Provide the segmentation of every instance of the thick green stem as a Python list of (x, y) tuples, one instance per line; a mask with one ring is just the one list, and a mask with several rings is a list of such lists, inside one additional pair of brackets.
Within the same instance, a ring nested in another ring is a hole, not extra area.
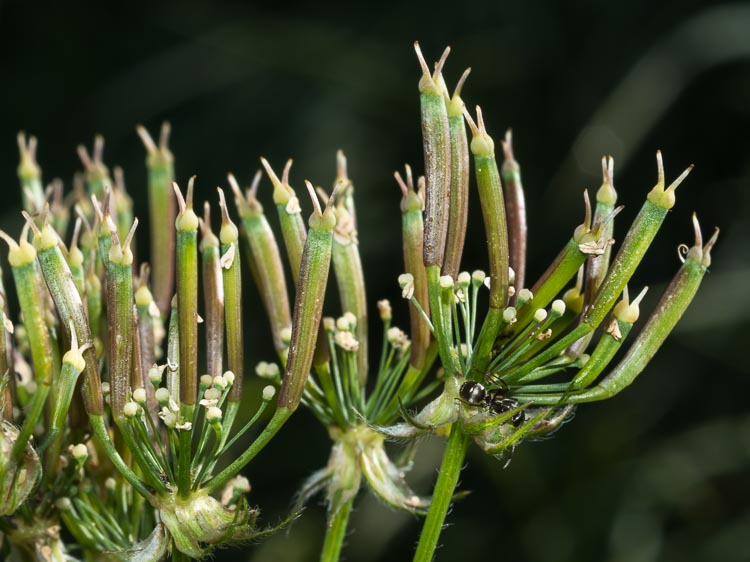
[(466, 452), (468, 442), (468, 438), (457, 424), (454, 423), (441, 464), (429, 511), (425, 521), (414, 558), (414, 562), (431, 562), (456, 488)]
[(355, 497), (352, 497), (338, 509), (329, 524), (327, 528), (320, 559), (321, 562), (337, 562), (339, 559), (344, 540), (353, 503)]

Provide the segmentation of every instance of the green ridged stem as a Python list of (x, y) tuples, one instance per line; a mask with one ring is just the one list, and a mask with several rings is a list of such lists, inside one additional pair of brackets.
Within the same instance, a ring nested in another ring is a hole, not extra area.
[(457, 366), (454, 360), (452, 334), (450, 319), (444, 315), (445, 307), (442, 306), (441, 299), (440, 276), (440, 267), (437, 265), (428, 265), (426, 269), (431, 317), (434, 330), (434, 334), (438, 347), (438, 352), (442, 366), (446, 369), (446, 376), (453, 376), (457, 374)]
[[(423, 215), (423, 202), (415, 191), (411, 179), (411, 170), (407, 167), (407, 183), (403, 182), (399, 175), (395, 175), (404, 195), (401, 202), (402, 220), (402, 246), (405, 272), (413, 276), (414, 292), (413, 296), (420, 305), (425, 313), (429, 317), (430, 311), (426, 270), (423, 259), (423, 236), (424, 232)], [(410, 355), (410, 366), (417, 371), (421, 371), (425, 363), (425, 358), (431, 337), (429, 326), (412, 302), (409, 306), (411, 344)]]
[(338, 289), (342, 312), (350, 312), (356, 316), (355, 337), (359, 343), (359, 347), (356, 353), (358, 378), (360, 386), (366, 384), (368, 372), (368, 319), (365, 283), (355, 226), (352, 217), (342, 203), (336, 206), (336, 228), (334, 232), (332, 248), (332, 261)]
[[(83, 355), (86, 363), (83, 388), (84, 404), (88, 415), (103, 415), (103, 400), (100, 375), (87, 315), (69, 268), (57, 243), (58, 237), (47, 224), (41, 231), (32, 226), (34, 233), (33, 243), (37, 251), (37, 257), (48, 288), (63, 324), (67, 332), (72, 324), (81, 345), (90, 344)], [(27, 218), (31, 225), (31, 218)]]
[(710, 263), (710, 250), (716, 239), (716, 234), (702, 249), (699, 237), (695, 247), (691, 248), (684, 263), (665, 291), (645, 325), (625, 355), (609, 374), (595, 387), (577, 392), (539, 395), (532, 394), (528, 395), (520, 394), (513, 396), (522, 401), (530, 401), (542, 405), (547, 404), (554, 405), (562, 403), (574, 404), (606, 399), (618, 393), (631, 384), (651, 360), (684, 313), (697, 291)]
[(139, 281), (140, 285), (134, 296), (136, 307), (136, 329), (135, 340), (138, 345), (138, 358), (140, 362), (140, 370), (144, 379), (143, 383), (147, 396), (147, 407), (154, 418), (158, 411), (158, 404), (155, 397), (155, 388), (148, 378), (149, 371), (155, 363), (155, 347), (154, 318), (151, 313), (151, 308), (156, 306), (147, 284), (147, 274), (146, 269), (142, 267)]
[(449, 509), (464, 461), (469, 439), (458, 423), (453, 423), (450, 434), (440, 467), (429, 510), (422, 529), (413, 562), (431, 562)]
[(151, 502), (155, 499), (144, 483), (124, 461), (112, 443), (103, 415), (99, 414), (90, 414), (89, 419), (91, 427), (101, 446), (107, 456), (117, 470), (133, 487), (138, 493)]
[(163, 123), (158, 147), (144, 127), (138, 126), (137, 131), (142, 140), (147, 151), (148, 189), (150, 229), (150, 253), (152, 268), (152, 292), (163, 317), (166, 317), (170, 309), (174, 279), (174, 270), (175, 231), (173, 226), (176, 216), (176, 206), (171, 184), (174, 180), (174, 158), (168, 146), (170, 128), (168, 123)]
[(102, 312), (102, 289), (101, 282), (95, 271), (94, 262), (92, 262), (90, 267), (87, 268), (85, 279), (85, 294), (87, 315), (89, 322), (92, 337), (92, 341), (101, 340), (101, 336), (100, 332)]
[(353, 496), (337, 509), (328, 523), (325, 536), (324, 543), (321, 550), (320, 562), (337, 562), (340, 558), (340, 556), (346, 534), (349, 518), (354, 502), (355, 496)]

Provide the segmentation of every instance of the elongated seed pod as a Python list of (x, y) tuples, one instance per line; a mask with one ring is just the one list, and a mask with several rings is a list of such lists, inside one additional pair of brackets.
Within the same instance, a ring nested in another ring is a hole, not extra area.
[(302, 257), (299, 279), (295, 302), (289, 356), (277, 402), (279, 408), (292, 412), (297, 408), (302, 397), (312, 363), (318, 333), (331, 259), (334, 228), (336, 224), (335, 214), (330, 206), (335, 196), (330, 199), (325, 211), (321, 210), (312, 185), (308, 183), (308, 188), (316, 208), (309, 221), (309, 230)]
[(107, 166), (103, 163), (104, 138), (100, 135), (95, 135), (94, 144), (92, 153), (90, 156), (84, 145), (78, 145), (78, 151), (79, 157), (84, 167), (86, 186), (90, 195), (100, 197), (112, 183)]
[(45, 198), (41, 175), (41, 170), (36, 160), (37, 140), (35, 136), (30, 136), (27, 143), (25, 132), (19, 132), (17, 136), (18, 145), (20, 156), (20, 161), (17, 170), (18, 177), (21, 185), (23, 206), (26, 211), (32, 214), (41, 211), (44, 205)]
[(282, 235), (295, 287), (298, 281), (302, 254), (307, 234), (305, 225), (301, 215), (301, 209), (299, 201), (294, 191), (289, 184), (289, 173), (293, 160), (288, 160), (283, 171), (281, 180), (276, 175), (268, 162), (265, 158), (261, 158), (261, 162), (269, 177), (274, 187), (273, 197), (277, 210), (281, 226)]
[(353, 218), (345, 204), (344, 200), (334, 206), (336, 217), (332, 250), (332, 259), (342, 311), (354, 314), (356, 318), (355, 336), (359, 344), (357, 352), (357, 372), (360, 385), (364, 385), (367, 381), (368, 367), (368, 320), (365, 284), (356, 229)]
[(114, 219), (117, 226), (117, 233), (121, 240), (124, 240), (132, 226), (134, 221), (133, 208), (133, 199), (127, 194), (124, 178), (123, 170), (119, 167), (114, 167), (114, 182), (111, 188), (112, 192)]
[(658, 180), (656, 186), (652, 189), (627, 234), (620, 249), (617, 253), (597, 295), (585, 313), (582, 321), (596, 327), (604, 318), (634, 272), (654, 238), (669, 211), (675, 204), (675, 191), (692, 169), (692, 164), (669, 186), (665, 188), (664, 174), (661, 153), (657, 151)]
[(460, 96), (461, 90), (470, 71), (468, 68), (462, 76), (458, 83), (451, 99), (447, 106), (450, 136), (450, 159), (451, 163), (449, 217), (445, 254), (442, 273), (456, 279), (459, 272), (464, 245), (468, 218), (469, 184), (469, 147), (464, 116), (464, 103)]
[(75, 224), (74, 231), (70, 246), (66, 253), (66, 258), (76, 286), (82, 299), (85, 299), (85, 278), (84, 255), (78, 246), (78, 240), (82, 223), (79, 217)]
[(261, 175), (259, 170), (255, 176), (251, 187), (244, 196), (234, 176), (230, 174), (228, 179), (235, 196), (235, 201), (246, 237), (250, 258), (257, 272), (256, 283), (269, 320), (275, 349), (281, 355), (286, 348), (280, 333), (291, 326), (291, 316), (287, 286), (280, 253), (276, 239), (264, 214), (263, 208), (256, 196), (257, 190)]
[(136, 310), (137, 333), (135, 337), (138, 343), (138, 356), (140, 363), (140, 370), (144, 380), (144, 386), (146, 390), (148, 408), (153, 416), (157, 416), (158, 404), (155, 397), (155, 387), (147, 379), (149, 373), (156, 360), (155, 351), (154, 314), (158, 315), (158, 309), (148, 286), (149, 276), (149, 269), (147, 264), (142, 264), (139, 277), (139, 285), (134, 295)]
[(202, 238), (200, 248), (202, 259), (202, 274), (204, 301), (206, 337), (206, 350), (207, 371), (213, 377), (223, 374), (224, 320), (224, 293), (222, 271), (220, 260), (220, 242), (211, 229), (210, 214), (210, 207), (207, 201), (204, 206), (204, 218), (201, 224)]
[[(602, 238), (608, 240), (612, 238), (614, 230), (614, 218), (607, 220), (615, 209), (617, 195), (613, 183), (613, 169), (614, 163), (612, 157), (602, 157), (602, 166), (603, 182), (596, 194), (596, 204), (593, 221), (602, 225)], [(586, 297), (586, 302), (591, 302), (598, 291), (608, 271), (612, 250), (611, 245), (607, 245), (602, 254), (589, 256), (586, 266), (586, 281), (585, 285)]]
[(152, 266), (152, 284), (154, 297), (163, 317), (169, 313), (174, 281), (174, 263), (175, 231), (173, 227), (176, 214), (175, 199), (172, 190), (172, 183), (174, 179), (174, 158), (168, 146), (170, 127), (166, 121), (162, 126), (158, 147), (144, 127), (138, 126), (137, 131), (143, 142), (147, 152), (149, 207), (151, 249), (150, 254)]
[(191, 406), (195, 404), (197, 392), (197, 335), (198, 315), (197, 311), (198, 291), (198, 252), (197, 235), (199, 220), (193, 209), (194, 176), (189, 182), (185, 200), (176, 184), (173, 184), (179, 207), (179, 212), (175, 221), (176, 237), (176, 286), (179, 326), (179, 336), (180, 402)]
[(502, 324), (502, 313), (508, 300), (509, 272), (508, 238), (502, 187), (494, 151), (494, 141), (486, 132), (481, 109), (477, 106), (477, 124), (466, 111), (466, 117), (472, 132), (471, 151), (474, 157), (474, 164), (488, 247), (490, 287), (489, 308), (476, 342), (471, 378), (478, 379), (488, 363), (495, 340)]
[[(405, 272), (413, 276), (414, 297), (428, 317), (430, 313), (426, 272), (423, 260), (423, 215), (424, 203), (414, 188), (411, 169), (407, 164), (405, 182), (397, 171), (394, 175), (403, 195), (400, 206), (402, 214), (402, 244)], [(410, 303), (409, 307), (411, 344), (410, 353), (410, 365), (416, 369), (420, 369), (424, 366), (427, 351), (431, 338), (429, 326), (414, 304)]]
[(90, 344), (83, 354), (86, 364), (83, 387), (84, 403), (88, 415), (101, 415), (103, 411), (103, 399), (101, 389), (101, 381), (86, 312), (70, 271), (58, 244), (58, 236), (49, 225), (43, 225), (41, 231), (36, 227), (30, 217), (25, 215), (34, 233), (33, 243), (37, 253), (37, 258), (47, 285), (63, 324), (67, 331), (72, 324), (81, 345)]
[[(501, 171), (504, 189), (504, 198), (508, 224), (509, 264), (515, 274), (514, 286), (518, 290), (524, 287), (526, 263), (527, 231), (525, 196), (521, 179), (520, 166), (514, 157), (512, 141), (512, 131), (508, 130), (502, 143), (504, 155), (504, 160)], [(516, 302), (513, 297), (510, 302)]]
[(45, 294), (41, 274), (36, 260), (37, 254), (35, 249), (27, 240), (27, 227), (24, 227), (19, 243), (0, 231), (0, 235), (8, 244), (10, 248), (8, 258), (13, 274), (18, 299), (31, 352), (37, 389), (29, 411), (11, 452), (11, 457), (18, 461), (41, 415), (46, 398), (53, 380), (53, 365), (52, 348), (49, 331), (45, 321)]
[(612, 320), (583, 367), (575, 376), (571, 382), (571, 389), (582, 389), (590, 385), (605, 369), (622, 346), (639, 316), (639, 304), (648, 289), (646, 287), (631, 304), (626, 290), (621, 301), (614, 307)]
[(419, 82), (422, 133), (425, 165), (426, 191), (426, 201), (424, 235), (424, 262), (427, 267), (434, 265), (442, 267), (449, 221), (449, 213), (451, 178), (451, 151), (450, 130), (445, 96), (441, 83), (441, 71), (450, 50), (446, 48), (432, 75), (419, 49), (419, 44), (415, 43), (415, 48), (422, 70), (422, 75)]
[(107, 214), (106, 218), (112, 240), (106, 274), (107, 284), (108, 355), (110, 380), (110, 402), (112, 414), (116, 423), (121, 423), (124, 418), (123, 406), (131, 399), (131, 379), (133, 367), (133, 355), (134, 327), (133, 316), (134, 296), (132, 272), (133, 256), (130, 245), (138, 223), (137, 219), (121, 245), (115, 224)]
[(531, 399), (537, 404), (580, 403), (606, 399), (618, 393), (631, 384), (644, 369), (669, 335), (693, 299), (711, 262), (710, 252), (718, 237), (718, 228), (713, 236), (704, 246), (697, 221), (694, 217), (696, 234), (695, 244), (688, 250), (684, 263), (667, 288), (638, 336), (619, 363), (598, 385), (590, 389), (565, 395), (557, 394), (548, 394), (528, 396), (524, 395), (515, 397), (521, 400)]
[[(244, 366), (243, 326), (242, 315), (242, 289), (240, 252), (238, 244), (239, 236), (239, 231), (236, 225), (231, 221), (222, 190), (218, 189), (222, 211), (222, 226), (220, 232), (222, 277), (223, 275), (225, 331), (227, 348), (228, 369), (235, 374), (235, 380), (230, 390), (228, 399), (230, 404), (238, 404), (242, 397)], [(225, 422), (230, 416), (226, 415)]]

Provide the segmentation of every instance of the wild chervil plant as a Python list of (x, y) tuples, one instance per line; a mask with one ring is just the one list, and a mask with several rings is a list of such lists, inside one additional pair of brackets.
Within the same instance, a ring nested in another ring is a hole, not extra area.
[[(138, 225), (119, 168), (111, 175), (103, 160), (103, 140), (97, 136), (92, 154), (78, 148), (84, 168), (67, 197), (57, 180), (44, 190), (34, 140), (19, 134), (20, 176), (26, 224), (17, 238), (3, 232), (19, 310), (11, 312), (4, 287), (0, 286), (3, 320), (0, 324), (0, 553), (6, 560), (56, 561), (96, 558), (141, 561), (202, 559), (219, 546), (255, 540), (276, 529), (258, 530), (257, 510), (248, 506), (249, 481), (239, 473), (277, 433), (301, 403), (324, 425), (333, 443), (328, 464), (307, 479), (289, 519), (317, 492), (325, 491), (329, 519), (320, 560), (339, 559), (351, 511), (362, 482), (389, 506), (427, 515), (414, 560), (432, 560), (470, 441), (505, 463), (522, 440), (552, 432), (568, 419), (577, 404), (612, 397), (634, 381), (674, 327), (695, 294), (709, 264), (717, 233), (706, 244), (694, 217), (695, 245), (681, 247), (684, 263), (628, 349), (620, 351), (638, 319), (645, 288), (632, 300), (626, 286), (675, 202), (675, 191), (690, 169), (667, 186), (661, 156), (657, 153), (657, 181), (615, 253), (613, 249), (617, 198), (611, 158), (603, 158), (603, 180), (593, 208), (584, 192), (584, 218), (548, 269), (529, 287), (525, 284), (526, 226), (524, 194), (509, 132), (503, 142), (504, 162), (500, 168), (479, 107), (474, 121), (461, 98), (467, 70), (450, 96), (442, 74), (448, 49), (431, 72), (417, 45), (422, 74), (419, 84), (425, 163), (424, 176), (415, 181), (410, 167), (395, 177), (401, 190), (404, 273), (398, 280), (411, 315), (408, 334), (392, 324), (390, 302), (381, 299), (376, 307), (383, 325), (377, 362), (372, 362), (364, 275), (359, 252), (354, 190), (343, 152), (337, 155), (337, 176), (330, 197), (305, 182), (314, 208), (307, 225), (289, 179), (291, 160), (279, 178), (265, 159), (294, 290), (290, 299), (282, 252), (258, 199), (259, 173), (245, 193), (231, 174), (228, 178), (240, 220), (236, 225), (220, 188), (221, 229), (214, 234), (208, 202), (200, 219), (193, 206), (194, 177), (184, 193), (176, 184), (166, 125), (157, 144), (143, 127), (137, 130), (147, 150), (152, 264), (136, 263), (131, 247)], [(255, 373), (269, 382), (246, 422), (242, 425), (244, 364), (242, 260), (247, 260), (270, 323), (274, 360), (258, 364)], [(416, 495), (405, 480), (417, 436), (433, 432), (449, 436), (432, 498)], [(487, 240), (489, 270), (461, 271), (470, 187), (470, 152)], [(339, 295), (337, 318), (322, 315), (331, 263)], [(399, 440), (405, 452), (397, 457), (384, 445), (389, 437)], [(233, 446), (258, 425), (255, 435), (238, 454)], [(275, 397), (274, 414), (264, 417)]]

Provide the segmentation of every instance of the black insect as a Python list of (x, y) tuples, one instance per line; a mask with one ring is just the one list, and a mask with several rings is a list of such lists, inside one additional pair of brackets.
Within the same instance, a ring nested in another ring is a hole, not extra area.
[[(463, 383), (459, 390), (459, 396), (462, 401), (470, 405), (480, 407), (486, 407), (493, 415), (500, 415), (517, 408), (519, 404), (517, 400), (504, 396), (507, 389), (493, 389), (487, 390), (481, 383), (473, 381), (468, 381)], [(526, 416), (524, 411), (519, 411), (510, 418), (509, 423), (518, 428), (525, 421)]]

